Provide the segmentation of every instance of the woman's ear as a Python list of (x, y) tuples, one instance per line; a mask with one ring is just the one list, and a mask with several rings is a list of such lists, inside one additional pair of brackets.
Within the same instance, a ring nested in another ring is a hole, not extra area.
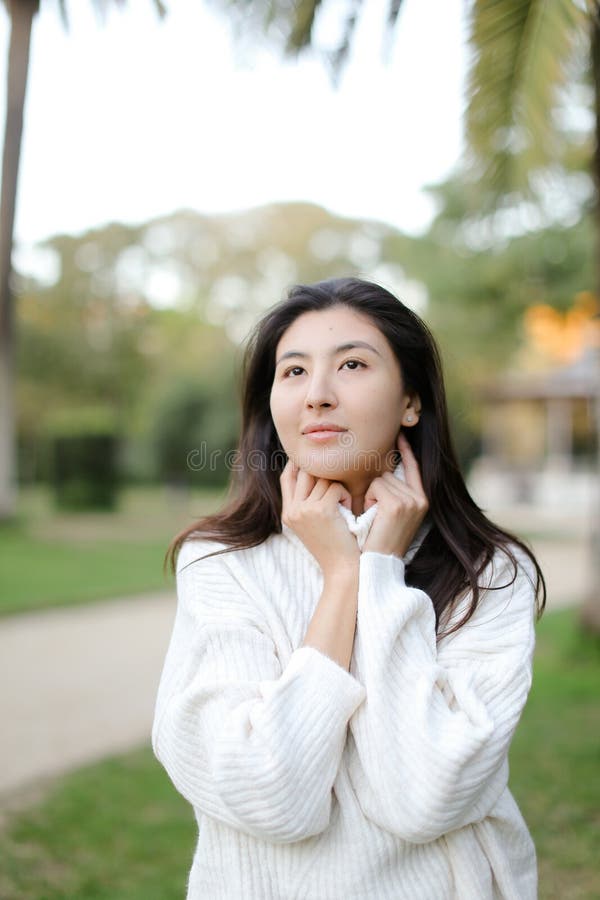
[(421, 411), (421, 402), (418, 394), (408, 395), (408, 401), (402, 419), (402, 426), (409, 427), (416, 425), (419, 419)]

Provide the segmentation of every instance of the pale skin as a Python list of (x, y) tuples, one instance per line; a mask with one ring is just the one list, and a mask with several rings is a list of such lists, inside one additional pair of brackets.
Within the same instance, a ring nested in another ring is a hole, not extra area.
[[(337, 508), (339, 501), (349, 508), (352, 495), (338, 482), (330, 482), (301, 471), (289, 460), (280, 478), (283, 502), (282, 521), (296, 532), (317, 560), (324, 574), (323, 590), (301, 645), (313, 647), (328, 656), (344, 669), (349, 670), (354, 642), (358, 601), (359, 562), (361, 553), (355, 537), (348, 529)], [(372, 481), (365, 498), (366, 504), (378, 503), (378, 510), (362, 552), (372, 551), (403, 556), (427, 511), (428, 505), (422, 486), (418, 465), (405, 437), (401, 434), (398, 439), (398, 447), (402, 453), (407, 480), (405, 485), (388, 472)]]
[[(415, 426), (421, 409), (419, 398), (404, 389), (400, 368), (384, 336), (368, 318), (343, 307), (302, 314), (283, 335), (277, 347), (276, 360), (298, 348), (301, 362), (290, 357), (277, 367), (271, 395), (271, 411), (280, 439), (290, 458), (281, 474), (282, 522), (293, 529), (317, 561), (324, 576), (323, 590), (302, 645), (315, 647), (348, 670), (352, 651), (356, 622), (360, 549), (339, 511), (339, 502), (358, 515), (377, 502), (378, 509), (363, 550), (403, 557), (429, 509), (417, 461), (401, 428)], [(333, 440), (329, 459), (332, 478), (324, 477), (323, 445), (310, 444), (301, 432), (305, 423), (324, 420), (342, 425), (353, 438), (353, 466), (343, 469), (341, 453), (339, 472), (335, 470), (338, 446)], [(407, 482), (396, 479), (389, 467), (390, 451), (397, 448), (401, 453)], [(358, 348), (335, 353), (335, 347), (359, 340), (369, 344), (374, 352)], [(380, 466), (373, 469), (373, 458), (380, 460)], [(289, 373), (302, 372), (289, 382)], [(348, 362), (363, 364), (345, 368)], [(374, 458), (364, 451), (376, 451)]]

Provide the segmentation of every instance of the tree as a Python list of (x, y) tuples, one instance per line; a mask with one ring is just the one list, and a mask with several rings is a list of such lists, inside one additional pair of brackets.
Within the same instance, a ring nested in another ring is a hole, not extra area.
[[(472, 53), (467, 89), (466, 136), (472, 174), (487, 193), (488, 208), (493, 209), (506, 200), (537, 199), (539, 176), (557, 165), (563, 169), (591, 167), (597, 190), (600, 186), (600, 151), (591, 147), (589, 130), (570, 124), (564, 113), (576, 102), (575, 89), (581, 94), (591, 87), (597, 97), (600, 90), (600, 71), (594, 58), (600, 50), (600, 29), (597, 0), (497, 0), (493, 3), (475, 0), (470, 14), (469, 43)], [(596, 145), (600, 136), (599, 103), (594, 100)]]
[[(10, 35), (7, 74), (6, 109), (0, 204), (0, 521), (11, 518), (16, 508), (16, 441), (14, 387), (15, 338), (14, 329), (14, 299), (11, 282), (15, 211), (22, 135), (23, 119), (28, 77), (31, 34), (34, 19), (39, 10), (41, 0), (3, 0), (10, 22)], [(59, 7), (64, 26), (68, 27), (66, 0), (59, 0)], [(91, 0), (101, 16), (106, 8), (106, 0)], [(166, 10), (161, 0), (152, 0), (159, 15), (163, 16)], [(113, 0), (122, 6), (125, 0)]]
[[(535, 176), (553, 164), (568, 162), (570, 147), (556, 112), (560, 105), (561, 94), (586, 77), (591, 90), (593, 117), (593, 144), (579, 147), (579, 156), (587, 156), (593, 181), (592, 208), (596, 223), (596, 293), (600, 298), (600, 3), (596, 0), (554, 0), (553, 4), (538, 0), (476, 0), (472, 8), (470, 38), (473, 55), (468, 88), (467, 141), (480, 182), (487, 187), (491, 206), (495, 207), (508, 195), (516, 191), (524, 197), (535, 193)], [(587, 628), (600, 634), (600, 511), (596, 510), (592, 536), (593, 586), (584, 603), (581, 620)], [(598, 472), (600, 477), (600, 392), (596, 401)], [(600, 371), (600, 350), (598, 346), (596, 353)]]

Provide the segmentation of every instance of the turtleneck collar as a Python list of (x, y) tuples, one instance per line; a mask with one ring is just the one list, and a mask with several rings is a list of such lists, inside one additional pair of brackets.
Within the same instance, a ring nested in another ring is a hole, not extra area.
[[(357, 516), (339, 502), (339, 511), (346, 522), (350, 531), (356, 535), (358, 546), (362, 551), (378, 508), (378, 503), (373, 504), (368, 510)], [(417, 532), (403, 559), (407, 565), (415, 555), (431, 526), (431, 520), (428, 514)], [(302, 549), (310, 558), (314, 559), (304, 544), (292, 529), (287, 524), (282, 524), (282, 532), (290, 540)], [(402, 481), (406, 481), (403, 463), (399, 462), (393, 472), (394, 476)]]

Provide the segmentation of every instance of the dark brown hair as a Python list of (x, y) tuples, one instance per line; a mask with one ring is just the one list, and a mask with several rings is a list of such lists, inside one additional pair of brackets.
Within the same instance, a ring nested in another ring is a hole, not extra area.
[[(535, 593), (540, 616), (547, 600), (544, 577), (533, 554), (523, 541), (490, 521), (471, 498), (459, 468), (450, 433), (441, 361), (435, 340), (423, 320), (382, 286), (357, 278), (336, 278), (308, 285), (296, 285), (289, 290), (287, 298), (270, 308), (256, 325), (249, 338), (242, 365), (242, 426), (235, 467), (223, 510), (206, 516), (175, 536), (164, 559), (175, 574), (177, 554), (185, 539), (199, 536), (227, 544), (226, 548), (207, 555), (258, 546), (274, 533), (281, 533), (281, 495), (279, 477), (288, 458), (280, 443), (270, 414), (270, 394), (275, 372), (275, 351), (280, 338), (299, 315), (341, 305), (368, 316), (388, 341), (399, 363), (405, 388), (418, 394), (422, 403), (418, 424), (404, 431), (419, 464), (425, 492), (429, 501), (430, 530), (406, 570), (406, 584), (423, 589), (431, 598), (439, 626), (441, 613), (470, 590), (473, 598), (465, 615), (450, 631), (456, 630), (474, 614), (481, 593), (478, 579), (499, 547), (505, 552), (513, 567), (512, 584), (517, 575), (517, 560), (510, 544), (518, 546), (531, 560), (536, 572)], [(269, 461), (268, 466), (251, 464), (258, 458)]]

